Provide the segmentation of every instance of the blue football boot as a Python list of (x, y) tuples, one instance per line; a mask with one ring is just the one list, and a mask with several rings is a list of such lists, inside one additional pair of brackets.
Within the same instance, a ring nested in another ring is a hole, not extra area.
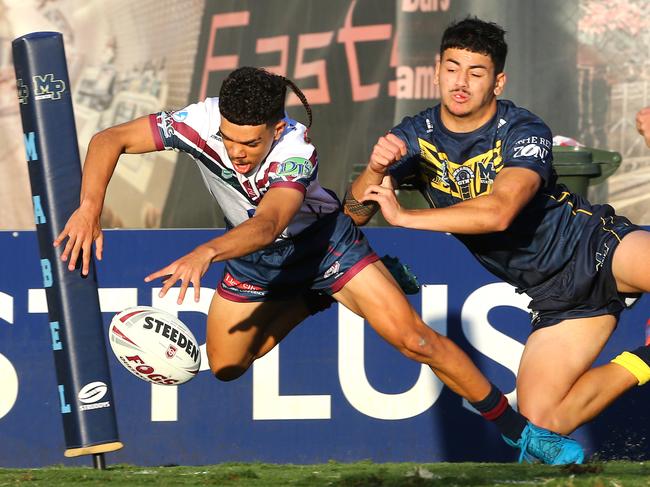
[(507, 444), (520, 450), (519, 463), (525, 461), (529, 463), (539, 462), (551, 465), (582, 464), (584, 457), (584, 451), (577, 441), (567, 436), (564, 436), (536, 426), (528, 422), (519, 440), (515, 442), (505, 437), (503, 437)]

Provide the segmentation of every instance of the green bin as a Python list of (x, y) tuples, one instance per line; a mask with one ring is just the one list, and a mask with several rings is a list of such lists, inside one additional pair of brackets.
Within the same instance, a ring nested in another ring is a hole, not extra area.
[(617, 170), (621, 163), (623, 157), (617, 152), (609, 151), (587, 147), (553, 146), (553, 164), (558, 176), (558, 182), (566, 185), (570, 191), (586, 197), (589, 184), (597, 184), (602, 182)]

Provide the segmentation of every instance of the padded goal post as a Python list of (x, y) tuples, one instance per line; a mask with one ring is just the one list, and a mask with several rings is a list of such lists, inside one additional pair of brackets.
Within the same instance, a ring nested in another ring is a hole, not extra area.
[(81, 277), (80, 262), (72, 273), (59, 258), (63, 248), (53, 249), (53, 240), (63, 228), (68, 218), (78, 206), (81, 183), (81, 168), (71, 96), (62, 35), (56, 32), (35, 32), (15, 39), (12, 44), (14, 63), (37, 233), (43, 282), (47, 298), (50, 333), (58, 383), (55, 390), (60, 406), (66, 446), (64, 456), (96, 455), (119, 449), (123, 446), (119, 439), (94, 264), (91, 260), (90, 276)]

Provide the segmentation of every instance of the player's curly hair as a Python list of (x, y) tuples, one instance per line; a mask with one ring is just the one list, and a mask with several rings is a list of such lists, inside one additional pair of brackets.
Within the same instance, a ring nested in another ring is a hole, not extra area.
[(504, 70), (508, 47), (505, 41), (505, 30), (495, 23), (481, 20), (476, 17), (468, 17), (463, 20), (450, 24), (443, 33), (440, 49), (441, 58), (445, 49), (454, 48), (466, 50), (490, 56), (495, 66), (495, 74), (499, 74)]
[(219, 94), (219, 107), (221, 115), (232, 123), (239, 125), (251, 125), (274, 124), (285, 117), (285, 99), (287, 86), (291, 87), (302, 103), (307, 113), (309, 121), (307, 127), (312, 126), (312, 112), (306, 97), (296, 85), (289, 79), (269, 72), (260, 68), (245, 66), (231, 72), (222, 84)]

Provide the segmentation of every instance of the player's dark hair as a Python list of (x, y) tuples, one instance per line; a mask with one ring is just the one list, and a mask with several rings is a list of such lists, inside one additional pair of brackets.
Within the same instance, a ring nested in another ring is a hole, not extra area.
[(299, 98), (305, 108), (309, 119), (307, 127), (312, 125), (312, 110), (305, 96), (299, 88), (289, 79), (269, 72), (263, 69), (254, 67), (241, 67), (231, 72), (222, 84), (219, 94), (219, 106), (220, 112), (229, 122), (239, 125), (249, 125), (274, 124), (285, 117), (285, 107), (286, 89), (288, 85)]
[(478, 53), (490, 56), (495, 66), (495, 74), (503, 73), (508, 49), (504, 38), (505, 34), (505, 30), (495, 23), (483, 21), (475, 17), (468, 17), (463, 20), (450, 24), (443, 33), (440, 49), (440, 54), (441, 58), (446, 49), (455, 48)]

